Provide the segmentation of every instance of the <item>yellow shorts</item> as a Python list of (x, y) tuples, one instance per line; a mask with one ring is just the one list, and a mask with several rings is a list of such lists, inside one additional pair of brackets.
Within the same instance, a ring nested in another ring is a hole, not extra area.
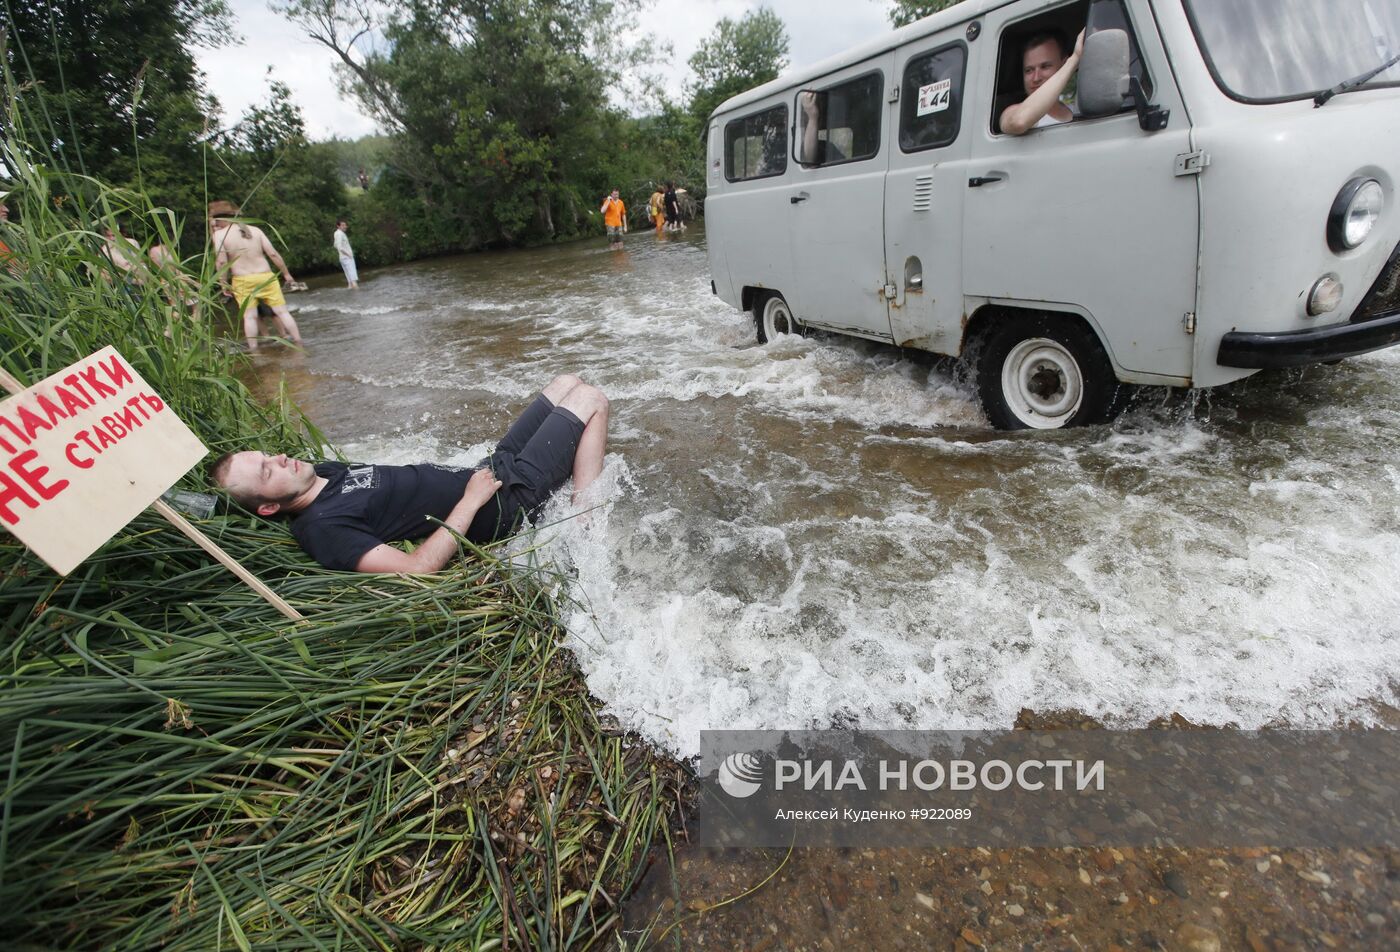
[(240, 310), (246, 310), (250, 305), (250, 301), (259, 301), (272, 307), (285, 306), (285, 300), (280, 285), (272, 271), (253, 274), (231, 276), (231, 283), (234, 296)]

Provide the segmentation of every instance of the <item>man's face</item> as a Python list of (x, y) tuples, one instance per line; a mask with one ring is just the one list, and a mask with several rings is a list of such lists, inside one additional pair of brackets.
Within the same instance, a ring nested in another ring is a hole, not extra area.
[(1026, 50), (1023, 57), (1023, 79), (1027, 95), (1031, 94), (1042, 85), (1060, 69), (1064, 63), (1058, 44), (1052, 41), (1047, 41)]
[(0, 204), (0, 221), (8, 222), (9, 218), (9, 213), (8, 209), (4, 204)]
[(618, 189), (613, 189), (609, 196), (613, 199), (618, 199), (620, 194)]
[(348, 223), (341, 222), (336, 226), (340, 231), (344, 232), (348, 231)]
[(229, 224), (229, 220), (222, 218), (215, 218), (211, 220), (212, 227), (216, 232), (221, 231), (227, 228)]
[(224, 486), (236, 495), (253, 496), (266, 501), (256, 507), (260, 515), (272, 515), (310, 489), (317, 482), (314, 467), (309, 463), (290, 458), (283, 454), (274, 456), (257, 451), (245, 451), (236, 454), (230, 459)]

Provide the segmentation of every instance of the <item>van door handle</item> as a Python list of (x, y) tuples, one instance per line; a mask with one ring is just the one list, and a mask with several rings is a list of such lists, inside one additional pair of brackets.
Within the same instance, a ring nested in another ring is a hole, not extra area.
[(977, 188), (989, 184), (1005, 180), (1002, 175), (992, 175), (973, 177), (969, 179), (968, 184), (970, 188)]
[(802, 191), (795, 195), (790, 197), (790, 203), (795, 205), (808, 200), (810, 196), (808, 192)]

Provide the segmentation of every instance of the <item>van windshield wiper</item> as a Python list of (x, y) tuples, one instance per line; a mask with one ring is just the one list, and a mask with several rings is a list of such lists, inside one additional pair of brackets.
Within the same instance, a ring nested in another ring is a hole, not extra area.
[(1319, 93), (1314, 99), (1315, 108), (1324, 106), (1332, 97), (1365, 84), (1381, 73), (1400, 63), (1400, 53), (1376, 68)]

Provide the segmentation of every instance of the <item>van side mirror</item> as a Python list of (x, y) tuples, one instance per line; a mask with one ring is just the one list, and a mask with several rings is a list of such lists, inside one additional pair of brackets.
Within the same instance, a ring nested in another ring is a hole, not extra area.
[(1081, 115), (1092, 118), (1108, 115), (1121, 110), (1125, 96), (1129, 94), (1130, 51), (1128, 35), (1123, 29), (1099, 30), (1086, 36), (1078, 80), (1078, 103)]
[(1124, 97), (1131, 97), (1138, 115), (1140, 127), (1145, 131), (1157, 131), (1167, 127), (1170, 112), (1150, 103), (1140, 80), (1131, 75), (1131, 51), (1128, 33), (1121, 29), (1102, 29), (1086, 37), (1078, 81), (1078, 104), (1081, 115), (1088, 119), (1110, 115), (1122, 109)]

